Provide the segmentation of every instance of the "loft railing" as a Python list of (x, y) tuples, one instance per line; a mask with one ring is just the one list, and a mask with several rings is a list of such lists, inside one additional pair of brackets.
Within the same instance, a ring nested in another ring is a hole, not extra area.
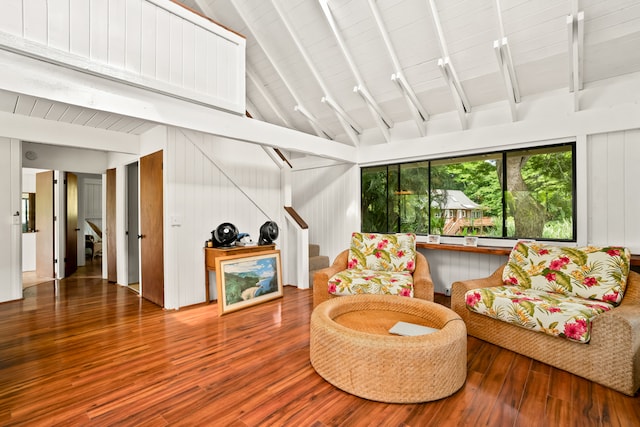
[(69, 68), (178, 98), (243, 114), (245, 110), (245, 52), (246, 40), (241, 36), (169, 0), (129, 0), (125, 2), (58, 0), (52, 8), (49, 1), (13, 0), (0, 13), (0, 49), (24, 55)]

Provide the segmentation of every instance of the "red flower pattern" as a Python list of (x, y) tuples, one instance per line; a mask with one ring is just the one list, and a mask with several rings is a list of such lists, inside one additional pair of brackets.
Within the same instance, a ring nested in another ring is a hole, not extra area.
[(614, 292), (603, 295), (602, 299), (604, 302), (608, 302), (615, 303), (618, 301), (619, 297), (619, 293), (616, 291), (614, 291)]
[(593, 277), (586, 277), (582, 282), (585, 286), (590, 287), (597, 285), (597, 279)]
[(564, 256), (552, 261), (549, 266), (549, 269), (558, 271), (559, 270), (560, 270), (567, 265), (570, 261), (569, 257)]
[(585, 319), (576, 319), (575, 322), (566, 323), (564, 329), (564, 333), (566, 337), (575, 340), (579, 340), (587, 331), (587, 324)]
[(479, 292), (474, 292), (466, 295), (466, 305), (469, 306), (474, 306), (481, 300), (481, 296)]

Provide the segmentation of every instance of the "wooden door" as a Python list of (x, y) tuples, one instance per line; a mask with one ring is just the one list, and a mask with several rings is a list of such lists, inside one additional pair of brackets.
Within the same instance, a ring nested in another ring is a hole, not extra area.
[(38, 277), (51, 278), (55, 278), (54, 263), (54, 258), (55, 254), (54, 247), (54, 185), (53, 170), (36, 174), (36, 247), (36, 274)]
[(141, 292), (143, 297), (164, 308), (164, 272), (163, 247), (163, 152), (159, 151), (140, 159), (139, 169), (140, 181), (140, 236), (141, 276)]
[(106, 175), (106, 223), (105, 236), (107, 244), (107, 280), (110, 282), (117, 282), (117, 259), (116, 236), (116, 169), (108, 169)]
[(65, 277), (68, 277), (77, 271), (78, 246), (78, 198), (77, 175), (67, 172), (65, 181), (66, 185), (66, 244), (65, 267)]

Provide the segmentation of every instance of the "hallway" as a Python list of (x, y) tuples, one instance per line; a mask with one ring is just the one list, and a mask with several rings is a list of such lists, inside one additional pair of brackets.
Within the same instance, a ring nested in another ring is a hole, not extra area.
[[(79, 266), (76, 272), (70, 277), (75, 278), (102, 278), (102, 258), (97, 258), (95, 259), (87, 259), (85, 266)], [(53, 283), (54, 279), (52, 278), (48, 278), (38, 277), (35, 271), (27, 271), (22, 273), (23, 285), (23, 290), (33, 286), (47, 284), (48, 282)]]

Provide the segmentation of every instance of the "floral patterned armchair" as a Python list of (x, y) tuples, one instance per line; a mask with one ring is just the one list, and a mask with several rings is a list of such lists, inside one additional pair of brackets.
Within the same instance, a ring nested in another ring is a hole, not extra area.
[(519, 242), (511, 252), (508, 262), (487, 278), (456, 282), (452, 286), (452, 307), (466, 322), (468, 334), (633, 396), (640, 386), (640, 274), (630, 271), (630, 254), (628, 249), (619, 247), (599, 247), (569, 248), (533, 242), (529, 243)]
[(353, 232), (350, 248), (340, 253), (331, 266), (315, 273), (313, 284), (313, 302), (314, 306), (326, 300), (337, 296), (359, 294), (387, 294), (419, 298), (433, 301), (433, 283), (430, 275), (428, 262), (424, 256), (416, 250), (415, 234), (386, 234)]

